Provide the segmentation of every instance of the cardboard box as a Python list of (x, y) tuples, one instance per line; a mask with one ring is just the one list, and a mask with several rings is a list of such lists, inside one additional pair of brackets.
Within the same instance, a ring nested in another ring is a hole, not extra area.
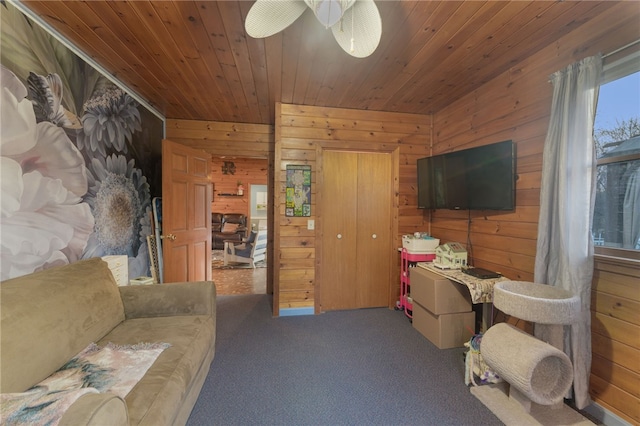
[(471, 312), (459, 313), (436, 315), (430, 312), (419, 304), (414, 303), (412, 313), (413, 317), (412, 322), (414, 328), (440, 349), (446, 349), (459, 347), (463, 347), (465, 342), (469, 341), (475, 326), (475, 312)]
[(471, 297), (468, 289), (465, 285), (457, 283), (430, 271), (419, 267), (410, 268), (410, 294), (414, 301), (418, 303), (436, 315), (464, 312), (468, 312), (472, 310)]

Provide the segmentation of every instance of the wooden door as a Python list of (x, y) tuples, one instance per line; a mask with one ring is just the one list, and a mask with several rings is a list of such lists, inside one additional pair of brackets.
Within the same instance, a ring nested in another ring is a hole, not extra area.
[(321, 298), (321, 309), (324, 311), (354, 308), (357, 296), (356, 278), (357, 206), (357, 169), (358, 153), (323, 151), (323, 175), (321, 208), (322, 225), (321, 274), (322, 279)]
[(323, 180), (321, 210), (322, 217), (321, 292), (321, 309), (325, 311), (332, 310), (388, 306), (391, 261), (390, 244), (391, 239), (392, 157), (388, 154), (323, 151)]
[(164, 282), (174, 282), (211, 280), (211, 212), (212, 184), (209, 178), (210, 156), (203, 151), (190, 148), (167, 140), (162, 141), (163, 240)]
[(392, 166), (391, 155), (386, 153), (360, 153), (358, 157), (358, 186), (357, 231), (357, 251), (356, 268), (358, 272), (358, 290), (356, 303), (358, 307), (376, 307), (389, 306), (390, 260), (394, 254), (391, 250)]

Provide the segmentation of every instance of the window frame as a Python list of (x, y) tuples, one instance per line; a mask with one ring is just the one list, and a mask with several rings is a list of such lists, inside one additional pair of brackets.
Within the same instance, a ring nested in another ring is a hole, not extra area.
[[(600, 86), (640, 71), (640, 44), (636, 43), (624, 47), (605, 57), (601, 82)], [(594, 255), (603, 260), (612, 259), (616, 259), (622, 261), (629, 261), (633, 263), (640, 262), (640, 250), (636, 250), (621, 248), (600, 246), (594, 244)], [(616, 157), (609, 157), (600, 159), (596, 159), (596, 168), (603, 165), (612, 164), (633, 160), (640, 160), (640, 153), (623, 155)]]

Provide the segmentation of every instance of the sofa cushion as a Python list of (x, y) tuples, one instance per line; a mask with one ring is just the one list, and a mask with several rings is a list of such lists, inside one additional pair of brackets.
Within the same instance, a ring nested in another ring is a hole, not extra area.
[(118, 288), (106, 263), (99, 258), (93, 258), (64, 266), (50, 269), (5, 281), (0, 284), (0, 298), (2, 302), (0, 340), (0, 392), (5, 393), (24, 391), (47, 377), (92, 342), (96, 342), (124, 320), (124, 311)]
[(78, 399), (64, 414), (60, 420), (58, 426), (97, 425), (122, 426), (130, 426), (126, 404), (122, 398), (110, 393), (93, 393), (87, 394)]
[(199, 315), (207, 315), (215, 319), (215, 308), (216, 288), (212, 281), (199, 282), (163, 283), (163, 285), (133, 286), (119, 287), (121, 297), (125, 311), (126, 319), (174, 316)]
[(222, 231), (220, 232), (227, 233), (232, 233), (236, 232), (239, 226), (238, 224), (234, 223), (225, 223), (222, 228)]
[(226, 223), (235, 223), (243, 227), (246, 227), (246, 217), (244, 214), (240, 213), (226, 213), (223, 217), (223, 224)]
[(97, 344), (101, 346), (109, 342), (119, 345), (125, 345), (143, 342), (164, 342), (172, 344), (157, 359), (143, 377), (125, 398), (128, 408), (131, 425), (146, 424), (150, 425), (173, 424), (176, 416), (188, 395), (194, 378), (203, 362), (207, 369), (212, 360), (215, 337), (215, 323), (209, 315), (194, 315), (192, 316), (182, 316), (129, 319), (116, 327)]

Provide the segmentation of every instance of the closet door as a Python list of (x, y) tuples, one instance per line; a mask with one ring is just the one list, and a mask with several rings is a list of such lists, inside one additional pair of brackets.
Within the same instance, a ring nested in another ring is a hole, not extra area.
[(358, 157), (358, 176), (357, 235), (357, 256), (356, 269), (358, 274), (357, 281), (358, 285), (357, 304), (360, 308), (388, 306), (390, 278), (390, 261), (392, 182), (392, 162), (390, 154), (382, 153), (360, 153)]
[(356, 248), (358, 188), (357, 184), (358, 172), (358, 154), (349, 152), (323, 151), (323, 179), (321, 204), (322, 224), (321, 278), (322, 282), (320, 292), (322, 310), (326, 311), (357, 308), (356, 303), (358, 290), (356, 283), (356, 261), (357, 257)]
[(322, 214), (321, 285), (320, 291), (321, 307), (322, 311), (388, 306), (391, 261), (390, 248), (391, 235), (392, 165), (391, 155), (387, 154), (323, 151), (323, 179), (321, 209)]

